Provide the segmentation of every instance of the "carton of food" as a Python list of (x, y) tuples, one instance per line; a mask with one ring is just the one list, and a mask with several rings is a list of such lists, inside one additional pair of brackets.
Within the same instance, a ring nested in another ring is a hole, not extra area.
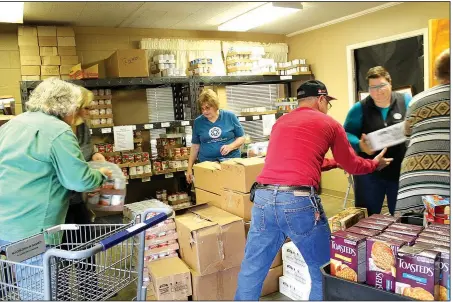
[(378, 214), (374, 214), (370, 216), (369, 217), (369, 218), (381, 220), (390, 221), (394, 223), (399, 222), (401, 219), (397, 217), (386, 215)]
[(394, 223), (393, 222), (388, 220), (383, 220), (376, 218), (369, 217), (360, 221), (365, 222), (370, 222), (370, 223), (383, 225), (387, 227)]
[(423, 238), (432, 239), (448, 243), (450, 242), (450, 237), (449, 235), (432, 233), (428, 232), (423, 232), (421, 233), (420, 233), (418, 238)]
[(339, 230), (345, 230), (358, 222), (362, 219), (366, 217), (367, 215), (366, 209), (362, 208), (348, 208), (329, 218), (328, 221), (331, 232), (335, 232)]
[(373, 223), (371, 222), (363, 221), (359, 221), (358, 223), (353, 226), (364, 228), (376, 230), (383, 232), (387, 227), (386, 225)]
[(382, 233), (379, 235), (385, 237), (392, 239), (401, 240), (405, 242), (409, 245), (413, 245), (414, 244), (417, 237), (415, 236), (404, 235), (404, 234), (390, 232), (386, 230)]
[(403, 241), (380, 236), (375, 237), (367, 238), (367, 258), (366, 260), (367, 264), (366, 283), (371, 286), (388, 291), (393, 292), (395, 291), (397, 256), (398, 250), (403, 246), (407, 244)]
[(423, 234), (432, 234), (439, 235), (443, 236), (450, 237), (450, 230), (443, 230), (429, 229), (425, 229), (420, 233), (420, 237)]
[(440, 253), (435, 251), (428, 250), (425, 246), (416, 244), (413, 246), (404, 246), (398, 250), (398, 256), (396, 286), (395, 292), (413, 299), (427, 301), (438, 300), (439, 296), (440, 264)]
[(420, 238), (416, 238), (415, 243), (420, 244), (428, 244), (441, 246), (445, 247), (449, 247), (450, 245), (450, 243), (448, 242), (438, 241), (440, 240), (424, 237), (418, 237)]
[(352, 227), (351, 227), (346, 230), (347, 232), (356, 234), (363, 235), (369, 237), (373, 237), (381, 233), (379, 230), (367, 229), (354, 226)]
[(450, 225), (440, 224), (429, 224), (431, 225), (427, 226), (426, 230), (437, 230), (446, 231), (450, 232)]
[(422, 226), (414, 225), (410, 224), (396, 223), (395, 223), (391, 225), (391, 227), (398, 228), (406, 230), (417, 231), (419, 233), (425, 228)]
[(364, 283), (366, 279), (366, 236), (345, 232), (347, 231), (337, 231), (331, 235), (330, 266), (331, 275), (354, 282)]
[(426, 195), (428, 196), (423, 196), (422, 199), (424, 205), (427, 212), (434, 216), (436, 216), (439, 214), (450, 215), (450, 199), (437, 195)]

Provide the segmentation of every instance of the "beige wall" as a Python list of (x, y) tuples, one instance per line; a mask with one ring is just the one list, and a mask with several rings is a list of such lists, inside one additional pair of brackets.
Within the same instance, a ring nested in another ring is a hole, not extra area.
[[(287, 38), (283, 35), (227, 32), (205, 31), (172, 30), (154, 29), (111, 28), (91, 27), (75, 27), (77, 50), (80, 62), (85, 65), (96, 63), (101, 63), (101, 61), (108, 57), (117, 49), (131, 49), (138, 48), (139, 42), (142, 38), (174, 38), (235, 40), (265, 42), (272, 43), (285, 42)], [(16, 114), (21, 113), (19, 81), (21, 80), (19, 53), (17, 37), (17, 25), (5, 24), (0, 24), (0, 95), (12, 95), (16, 100)]]
[[(315, 77), (325, 83), (330, 93), (338, 98), (330, 112), (331, 116), (343, 123), (349, 109), (346, 55), (346, 46), (354, 44), (364, 42), (425, 28), (428, 28), (428, 19), (449, 18), (450, 8), (449, 2), (407, 2), (371, 14), (305, 33), (289, 38), (287, 42), (289, 46), (289, 59), (305, 58), (311, 66)], [(337, 169), (323, 174), (322, 181), (325, 189), (343, 192), (347, 189), (347, 180), (343, 171)]]

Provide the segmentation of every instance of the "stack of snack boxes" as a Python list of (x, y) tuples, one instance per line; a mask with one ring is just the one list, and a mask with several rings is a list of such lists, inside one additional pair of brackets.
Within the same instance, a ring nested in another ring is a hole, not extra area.
[(400, 219), (392, 216), (376, 214), (358, 221), (351, 226), (351, 222), (356, 218), (341, 213), (329, 219), (335, 223), (331, 237), (331, 262), (330, 267), (331, 275), (354, 282), (365, 283), (373, 287), (421, 300), (450, 300), (450, 277), (449, 273), (450, 243), (450, 232), (449, 225), (433, 224), (425, 227), (400, 223)]
[(425, 219), (425, 226), (429, 223), (445, 224), (448, 225), (450, 224), (450, 199), (448, 198), (437, 195), (429, 195), (422, 198), (425, 208), (424, 221)]

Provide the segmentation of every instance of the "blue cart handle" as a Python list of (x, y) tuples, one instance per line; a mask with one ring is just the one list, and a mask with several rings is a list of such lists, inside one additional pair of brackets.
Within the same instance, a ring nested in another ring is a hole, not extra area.
[(110, 248), (144, 231), (149, 228), (154, 226), (159, 223), (164, 221), (169, 218), (173, 215), (173, 209), (165, 209), (165, 212), (161, 212), (163, 209), (159, 209), (160, 213), (153, 217), (144, 221), (145, 222), (138, 223), (109, 237), (104, 239), (100, 243), (101, 247), (102, 245), (102, 250), (105, 251)]

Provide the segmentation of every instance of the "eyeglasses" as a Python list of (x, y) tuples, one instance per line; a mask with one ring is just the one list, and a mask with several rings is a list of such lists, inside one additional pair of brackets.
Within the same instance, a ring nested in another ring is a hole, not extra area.
[(382, 83), (382, 84), (374, 86), (369, 86), (369, 91), (376, 91), (382, 89), (390, 84), (386, 83)]

